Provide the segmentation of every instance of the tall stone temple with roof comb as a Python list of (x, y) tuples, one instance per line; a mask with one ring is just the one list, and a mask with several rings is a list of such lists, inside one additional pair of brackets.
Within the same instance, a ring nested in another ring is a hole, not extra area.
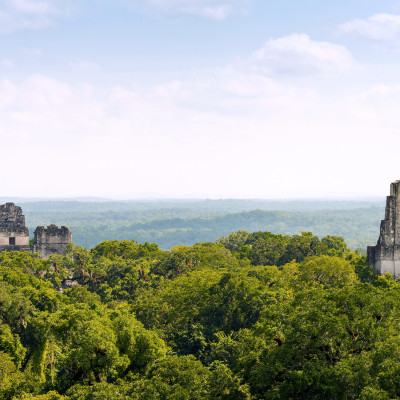
[(390, 184), (390, 196), (387, 196), (386, 204), (385, 219), (381, 221), (380, 230), (380, 235), (377, 244), (374, 246), (368, 246), (367, 251), (367, 259), (371, 267), (378, 273), (382, 275), (388, 272), (394, 276), (392, 277), (400, 277), (400, 179)]
[[(29, 240), (29, 231), (25, 224), (25, 216), (23, 215), (21, 207), (17, 206), (13, 203), (7, 203), (0, 206), (0, 252), (5, 251), (31, 251)], [(72, 235), (68, 228), (64, 226), (59, 228), (55, 225), (51, 225), (46, 228), (39, 226), (34, 233), (34, 238), (33, 253), (39, 253), (40, 257), (46, 259), (53, 254), (62, 254), (66, 249), (68, 245), (72, 243)]]

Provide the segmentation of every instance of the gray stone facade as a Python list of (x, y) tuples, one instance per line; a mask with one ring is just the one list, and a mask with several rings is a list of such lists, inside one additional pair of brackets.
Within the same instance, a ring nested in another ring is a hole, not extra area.
[(380, 231), (380, 235), (376, 246), (368, 246), (367, 251), (367, 259), (371, 267), (378, 273), (382, 275), (388, 272), (394, 276), (392, 277), (400, 277), (400, 180), (391, 183), (390, 189), (390, 196), (387, 197), (386, 204), (385, 219), (381, 221)]
[[(29, 231), (25, 224), (25, 217), (22, 213), (21, 207), (17, 206), (13, 203), (7, 203), (0, 206), (0, 252), (5, 251), (30, 251), (29, 238)], [(69, 229), (64, 226), (60, 228), (54, 225), (51, 225), (46, 228), (42, 227), (38, 227), (34, 233), (34, 252), (39, 253), (41, 257), (46, 259), (53, 254), (61, 254), (65, 251), (67, 247), (72, 241), (72, 235)]]
[(72, 243), (72, 235), (69, 229), (64, 226), (59, 228), (55, 225), (51, 225), (46, 228), (42, 226), (37, 227), (34, 233), (34, 246), (33, 251), (40, 254), (41, 258), (47, 259), (50, 255), (55, 254), (63, 254), (66, 249), (68, 245)]
[(0, 251), (8, 250), (9, 251), (13, 250), (18, 251), (30, 251), (29, 242), (29, 231), (25, 225), (25, 217), (22, 213), (22, 209), (13, 203), (7, 203), (4, 205), (0, 205)]

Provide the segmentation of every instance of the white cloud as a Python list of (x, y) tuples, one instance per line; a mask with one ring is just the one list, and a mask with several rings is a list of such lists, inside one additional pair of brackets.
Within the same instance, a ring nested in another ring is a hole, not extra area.
[(66, 0), (54, 0), (50, 1), (46, 0), (0, 0), (0, 33), (3, 34), (25, 29), (41, 29), (52, 25), (56, 19), (68, 14), (70, 6)]
[(400, 85), (388, 86), (390, 85), (378, 85), (372, 87), (365, 91), (360, 94), (360, 98), (365, 101), (372, 99), (383, 98), (394, 95), (399, 95), (400, 93)]
[(41, 16), (46, 15), (53, 14), (57, 11), (50, 3), (46, 1), (30, 0), (8, 0), (9, 7), (17, 12), (29, 15), (39, 15)]
[[(81, 2), (74, 0), (0, 0), (0, 34), (7, 34), (11, 32), (28, 29), (42, 29), (53, 25), (60, 19), (71, 14), (77, 10), (85, 10), (85, 2)], [(249, 10), (254, 0), (120, 0), (138, 10), (146, 10), (152, 13), (167, 15), (181, 15), (194, 16), (217, 20), (225, 20), (229, 15), (243, 13)], [(102, 2), (95, 0), (93, 6), (102, 5)], [(113, 3), (108, 0), (104, 3)]]
[[(2, 193), (10, 195), (55, 196), (93, 195), (130, 197), (142, 193), (157, 193), (165, 196), (222, 197), (291, 197), (354, 194), (363, 195), (376, 194), (376, 187), (370, 183), (381, 180), (381, 170), (375, 166), (384, 164), (387, 170), (396, 170), (400, 98), (399, 86), (376, 86), (354, 93), (354, 86), (343, 84), (344, 74), (336, 73), (350, 68), (348, 83), (362, 85), (351, 67), (353, 61), (345, 49), (332, 43), (316, 42), (301, 35), (271, 41), (247, 61), (198, 74), (195, 78), (168, 82), (141, 93), (127, 86), (103, 86), (98, 90), (88, 85), (75, 85), (41, 75), (30, 76), (23, 83), (6, 80), (0, 83), (0, 137), (3, 165), (13, 165), (13, 175), (7, 169), (0, 173)], [(329, 79), (323, 74), (316, 74), (303, 79), (283, 79), (278, 75), (265, 75), (265, 65), (277, 72), (282, 72), (280, 57), (284, 59), (284, 65), (301, 64), (306, 71), (329, 72)], [(14, 176), (22, 176), (34, 168), (37, 179), (25, 180), (23, 187)]]
[(339, 28), (340, 32), (347, 34), (354, 34), (380, 41), (389, 41), (398, 38), (400, 33), (400, 15), (382, 13), (380, 14), (376, 14), (366, 19), (356, 19), (340, 25)]
[[(73, 85), (41, 75), (32, 76), (21, 84), (4, 80), (0, 85), (0, 136), (3, 152), (3, 164), (12, 166), (17, 150), (20, 163), (14, 172), (18, 175), (34, 166), (36, 171), (46, 171), (45, 178), (25, 182), (23, 188), (14, 180), (1, 176), (3, 194), (48, 196), (85, 194), (115, 196), (133, 196), (137, 193), (154, 193), (177, 196), (189, 195), (203, 197), (275, 197), (332, 194), (329, 190), (343, 188), (341, 170), (359, 163), (359, 153), (354, 154), (353, 149), (377, 128), (378, 122), (368, 116), (369, 108), (361, 98), (357, 100), (360, 117), (348, 110), (355, 110), (354, 102), (329, 101), (316, 90), (285, 84), (256, 73), (239, 71), (232, 67), (227, 67), (188, 81), (175, 81), (142, 94), (123, 86), (110, 88), (102, 101), (95, 89), (87, 85)], [(319, 165), (324, 165), (323, 170), (315, 167)], [(48, 167), (61, 164), (61, 168)], [(329, 137), (329, 149), (325, 146)], [(338, 169), (338, 159), (342, 166)], [(379, 150), (379, 143), (374, 147)]]
[[(11, 163), (15, 155), (15, 142), (19, 142), (17, 155), (23, 160), (21, 173), (32, 165), (38, 170), (46, 170), (46, 178), (24, 183), (24, 195), (35, 192), (50, 196), (56, 194), (102, 193), (109, 196), (122, 195), (132, 196), (136, 192), (159, 193), (176, 196), (190, 194), (202, 197), (213, 193), (221, 196), (242, 195), (247, 190), (253, 197), (262, 193), (251, 192), (252, 178), (245, 177), (252, 170), (265, 167), (264, 152), (268, 148), (268, 165), (279, 162), (277, 150), (287, 139), (286, 128), (291, 132), (293, 121), (286, 117), (284, 125), (279, 122), (281, 115), (290, 112), (294, 120), (298, 119), (310, 105), (310, 98), (303, 92), (255, 74), (245, 74), (232, 68), (224, 68), (188, 81), (178, 81), (156, 87), (146, 93), (138, 93), (128, 87), (112, 87), (100, 102), (97, 92), (89, 86), (72, 85), (41, 75), (30, 76), (23, 84), (7, 81), (0, 82), (0, 139), (3, 151), (3, 164)], [(3, 192), (18, 194), (21, 189), (14, 180), (1, 176)], [(229, 166), (230, 172), (224, 179), (214, 179), (213, 176)], [(287, 154), (291, 154), (299, 140), (295, 139), (286, 145)], [(47, 168), (55, 159), (57, 165), (68, 165), (68, 168)], [(239, 187), (231, 175), (244, 182)]]
[(263, 47), (253, 54), (253, 60), (255, 68), (271, 73), (278, 73), (300, 75), (306, 75), (319, 73), (342, 72), (351, 69), (354, 65), (354, 61), (350, 52), (343, 46), (329, 42), (317, 41), (311, 40), (309, 36), (305, 34), (292, 34), (292, 35), (276, 39), (272, 39), (265, 43)]
[(190, 15), (208, 18), (218, 20), (225, 20), (229, 15), (246, 12), (254, 0), (146, 0), (140, 1), (136, 0), (132, 0), (129, 2), (133, 5), (143, 7), (143, 5), (152, 11), (158, 13)]

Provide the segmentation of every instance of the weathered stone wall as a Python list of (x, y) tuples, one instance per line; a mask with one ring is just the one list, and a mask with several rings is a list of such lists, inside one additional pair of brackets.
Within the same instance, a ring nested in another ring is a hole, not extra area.
[(59, 228), (55, 225), (51, 225), (46, 228), (41, 226), (36, 229), (34, 233), (34, 253), (39, 253), (41, 257), (47, 259), (50, 255), (55, 254), (63, 254), (67, 247), (72, 241), (72, 235), (69, 229), (64, 226)]
[(15, 245), (18, 246), (29, 246), (29, 236), (18, 236), (14, 233), (16, 232), (11, 232), (5, 236), (0, 236), (0, 246), (8, 246), (10, 241), (10, 237), (14, 237), (15, 239)]
[(13, 203), (7, 203), (0, 206), (0, 252), (5, 250), (30, 251), (29, 244), (29, 231), (25, 225), (25, 217), (22, 213), (22, 209)]
[[(22, 209), (13, 203), (7, 203), (0, 206), (0, 252), (8, 250), (25, 251), (30, 251), (29, 240), (29, 231), (25, 225), (25, 217), (22, 213)], [(46, 228), (42, 227), (38, 227), (35, 231), (34, 236), (34, 252), (39, 253), (42, 258), (47, 258), (53, 254), (61, 254), (65, 251), (67, 247), (72, 241), (72, 235), (67, 227), (63, 227), (59, 228), (55, 225), (51, 225)]]
[(386, 202), (385, 219), (381, 221), (380, 230), (380, 235), (376, 246), (368, 246), (367, 251), (367, 258), (370, 265), (377, 273), (384, 274), (388, 272), (395, 277), (400, 277), (400, 181), (396, 181), (391, 184), (390, 191), (390, 196), (388, 196)]
[(26, 229), (25, 224), (25, 217), (22, 213), (22, 209), (13, 203), (7, 203), (0, 206), (0, 228), (7, 228), (11, 229), (20, 228)]

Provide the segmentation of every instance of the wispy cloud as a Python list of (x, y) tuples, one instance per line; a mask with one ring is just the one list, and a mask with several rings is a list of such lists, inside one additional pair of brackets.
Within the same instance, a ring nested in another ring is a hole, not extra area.
[(354, 61), (350, 52), (343, 46), (333, 43), (328, 42), (311, 40), (309, 36), (305, 34), (292, 34), (292, 35), (276, 39), (272, 39), (265, 43), (263, 47), (254, 53), (252, 60), (256, 69), (270, 73), (277, 73), (301, 75), (307, 75), (319, 73), (342, 72), (348, 70), (354, 65)]
[(40, 16), (52, 14), (57, 11), (56, 10), (53, 5), (46, 1), (30, 0), (9, 0), (5, 3), (8, 4), (10, 8), (15, 10), (17, 12), (22, 13), (28, 15), (40, 15)]
[(13, 62), (7, 59), (4, 59), (0, 61), (0, 65), (5, 68), (8, 69), (13, 69), (15, 66)]
[[(7, 34), (16, 31), (31, 29), (42, 29), (53, 25), (60, 19), (72, 13), (77, 10), (85, 10), (85, 2), (80, 2), (76, 0), (0, 0), (0, 34)], [(161, 15), (178, 15), (191, 16), (222, 21), (230, 15), (244, 13), (249, 10), (252, 4), (256, 0), (119, 0), (139, 11), (146, 11), (152, 14)], [(101, 3), (96, 0), (92, 3), (96, 3), (101, 7)], [(109, 0), (103, 3), (113, 4)]]
[(41, 29), (52, 25), (56, 19), (68, 14), (69, 6), (67, 1), (59, 0), (54, 0), (50, 1), (44, 0), (0, 0), (0, 33), (3, 34), (25, 29)]
[[(237, 71), (234, 67), (227, 67), (194, 80), (174, 82), (141, 94), (128, 87), (112, 87), (102, 98), (95, 89), (87, 85), (73, 85), (44, 76), (32, 76), (24, 82), (0, 81), (0, 132), (5, 164), (13, 162), (15, 142), (19, 142), (18, 152), (24, 162), (21, 172), (33, 164), (38, 168), (46, 168), (49, 159), (45, 157), (37, 158), (38, 152), (56, 154), (59, 162), (69, 164), (68, 170), (50, 169), (46, 180), (27, 182), (23, 189), (33, 194), (70, 193), (98, 190), (99, 195), (118, 193), (131, 181), (144, 192), (156, 187), (158, 192), (165, 193), (204, 195), (206, 191), (220, 196), (267, 197), (278, 193), (282, 196), (299, 195), (310, 189), (316, 195), (338, 188), (344, 189), (342, 178), (350, 169), (357, 177), (357, 188), (366, 187), (369, 179), (379, 177), (374, 164), (393, 159), (394, 170), (396, 146), (387, 149), (387, 143), (397, 134), (399, 122), (398, 108), (400, 103), (398, 88), (384, 87), (374, 88), (361, 96), (330, 98), (321, 90), (280, 83), (261, 74)], [(377, 157), (376, 163), (366, 165), (364, 153), (353, 151), (361, 142), (375, 146)], [(2, 186), (16, 193), (20, 190), (15, 180), (11, 180)], [(218, 171), (225, 171), (228, 165), (230, 171), (221, 179), (210, 179)], [(260, 185), (260, 176), (253, 171), (262, 171), (267, 185)], [(323, 166), (323, 178), (316, 171), (316, 166)], [(375, 140), (378, 131), (381, 139)]]
[(254, 0), (139, 0), (131, 0), (130, 3), (135, 6), (144, 7), (153, 12), (157, 13), (173, 15), (188, 15), (202, 17), (217, 20), (223, 20), (232, 14), (242, 13), (249, 9), (253, 1)]
[(353, 34), (380, 41), (390, 41), (400, 37), (400, 15), (382, 13), (373, 15), (371, 17), (364, 19), (355, 19), (342, 24), (338, 27), (340, 32), (346, 34)]

